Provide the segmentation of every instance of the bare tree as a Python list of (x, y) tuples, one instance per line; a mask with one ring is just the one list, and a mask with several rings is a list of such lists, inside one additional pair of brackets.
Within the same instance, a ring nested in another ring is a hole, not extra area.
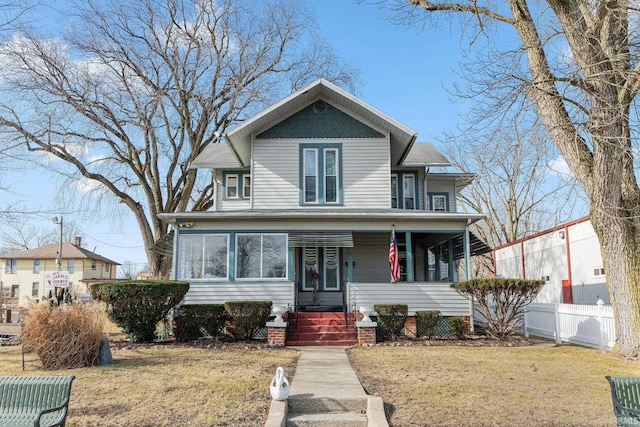
[(132, 261), (128, 260), (122, 263), (118, 268), (118, 278), (125, 279), (129, 280), (136, 279), (137, 272), (137, 264)]
[[(480, 129), (474, 128), (466, 129), (461, 135), (449, 136), (444, 150), (454, 165), (465, 172), (477, 174), (475, 185), (465, 187), (458, 197), (462, 209), (484, 213), (486, 220), (473, 226), (473, 231), (484, 241), (493, 247), (522, 238), (533, 232), (549, 228), (572, 217), (579, 195), (573, 178), (553, 170), (552, 166), (558, 155), (545, 131), (536, 123), (526, 126), (511, 122), (507, 125)], [(495, 273), (491, 253), (481, 257), (474, 257), (474, 277), (482, 277), (487, 273)]]
[[(0, 232), (0, 253), (8, 253), (32, 249), (54, 243), (58, 243), (60, 238), (59, 227), (52, 223), (50, 228), (42, 225), (37, 226), (25, 219), (34, 217), (32, 213), (24, 213), (19, 215), (13, 214), (5, 217), (3, 221), (3, 226)], [(65, 221), (63, 231), (63, 241), (66, 242), (74, 243), (76, 237), (81, 237), (82, 235), (76, 225), (73, 221)]]
[[(587, 0), (534, 2), (523, 0), (456, 2), (435, 2), (424, 0), (390, 0), (384, 3), (396, 5), (402, 16), (427, 22), (432, 17), (462, 17), (466, 25), (462, 31), (472, 31), (470, 41), (482, 46), (486, 53), (478, 52), (482, 69), (491, 71), (496, 78), (488, 79), (486, 72), (468, 76), (477, 90), (507, 105), (523, 98), (532, 106), (590, 202), (590, 218), (601, 244), (608, 283), (616, 320), (619, 348), (624, 353), (637, 353), (640, 345), (640, 240), (637, 233), (640, 228), (640, 193), (634, 169), (637, 140), (637, 97), (640, 84), (637, 25), (640, 18), (636, 2), (624, 1)], [(486, 114), (500, 114), (495, 109)]]
[(228, 127), (294, 89), (320, 76), (351, 86), (353, 73), (336, 57), (313, 29), (310, 17), (297, 2), (284, 0), (258, 2), (227, 0), (213, 2), (209, 0), (98, 0), (72, 5), (73, 25), (64, 40), (17, 34), (2, 48), (3, 61), (8, 65), (2, 76), (3, 103), (0, 107), (0, 125), (6, 137), (24, 143), (30, 151), (45, 153), (63, 161), (58, 169), (78, 182), (89, 182), (83, 187), (98, 201), (108, 198), (122, 203), (136, 218), (153, 272), (160, 273), (163, 257), (150, 250), (156, 240), (166, 234), (168, 225), (157, 218), (158, 213), (207, 210), (212, 204), (213, 186), (211, 178), (199, 175), (190, 165), (208, 143), (218, 143)]

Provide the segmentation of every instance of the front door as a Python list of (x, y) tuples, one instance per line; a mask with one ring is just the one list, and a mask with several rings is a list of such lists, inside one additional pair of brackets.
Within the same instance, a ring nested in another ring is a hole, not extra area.
[(341, 304), (341, 296), (338, 292), (342, 290), (340, 262), (340, 248), (334, 247), (305, 247), (301, 249), (300, 276), (300, 303), (303, 305), (332, 305)]

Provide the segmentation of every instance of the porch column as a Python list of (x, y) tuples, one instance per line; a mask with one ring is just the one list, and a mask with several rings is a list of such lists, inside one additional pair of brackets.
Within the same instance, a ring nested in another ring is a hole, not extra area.
[(453, 240), (451, 239), (447, 241), (448, 245), (448, 270), (449, 280), (450, 282), (454, 282), (454, 270), (455, 272), (454, 263), (454, 247)]
[(288, 249), (288, 280), (293, 282), (294, 278), (295, 263), (294, 260), (294, 252), (295, 248), (293, 246), (289, 246)]
[(412, 241), (411, 236), (412, 238), (412, 233), (408, 231), (405, 232), (406, 248), (406, 264), (407, 282), (414, 282), (413, 267), (413, 260)]
[(353, 258), (352, 247), (348, 247), (347, 250), (347, 281), (352, 283), (353, 279)]

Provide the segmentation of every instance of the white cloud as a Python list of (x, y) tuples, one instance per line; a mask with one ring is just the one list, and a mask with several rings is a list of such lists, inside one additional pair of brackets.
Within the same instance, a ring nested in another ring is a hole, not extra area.
[(564, 158), (558, 157), (547, 164), (547, 168), (553, 173), (561, 177), (569, 177), (573, 176), (573, 174), (569, 167)]
[(86, 178), (82, 178), (74, 183), (74, 185), (79, 192), (87, 194), (91, 193), (93, 194), (97, 193), (98, 194), (104, 194), (108, 191), (99, 182)]

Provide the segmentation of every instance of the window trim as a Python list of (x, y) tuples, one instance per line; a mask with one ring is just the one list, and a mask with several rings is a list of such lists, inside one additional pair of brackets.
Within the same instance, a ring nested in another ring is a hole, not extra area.
[[(231, 246), (230, 248), (231, 240), (230, 233), (208, 232), (196, 232), (180, 233), (180, 237), (191, 236), (197, 236), (201, 238), (201, 247), (200, 245), (202, 260), (202, 277), (186, 277), (183, 275), (182, 268), (181, 248), (178, 248), (177, 259), (177, 274), (178, 280), (191, 281), (230, 281), (230, 272)], [(221, 236), (226, 238), (227, 253), (226, 260), (226, 277), (204, 277), (205, 259), (205, 255), (204, 251), (205, 247), (204, 240), (207, 237), (214, 237), (217, 236)]]
[[(271, 282), (276, 281), (288, 281), (289, 265), (289, 250), (288, 233), (282, 232), (236, 232), (234, 238), (234, 280), (242, 282), (253, 281), (267, 281)], [(260, 277), (238, 277), (238, 263), (240, 258), (237, 253), (238, 243), (238, 239), (242, 236), (260, 236)], [(264, 237), (267, 236), (284, 236), (284, 253), (285, 269), (282, 277), (263, 277), (263, 253)]]
[[(429, 199), (429, 203), (428, 210), (434, 212), (450, 212), (449, 193), (447, 192), (428, 192), (427, 194)], [(438, 211), (434, 210), (433, 205), (434, 207), (433, 202), (434, 196), (443, 196), (445, 199), (445, 211)]]
[[(391, 173), (389, 181), (390, 193), (389, 206), (392, 207), (392, 194), (391, 187), (392, 177), (396, 177), (396, 186), (397, 206), (392, 209), (411, 210), (420, 210), (420, 192), (419, 187), (418, 172), (414, 171), (395, 171)], [(414, 184), (414, 209), (405, 209), (404, 184), (404, 178), (412, 175)]]
[[(223, 200), (249, 200), (251, 193), (251, 183), (247, 186), (245, 186), (245, 177), (251, 179), (251, 175), (250, 171), (228, 171), (223, 173)], [(230, 188), (228, 184), (229, 179), (234, 177), (236, 178), (236, 196), (229, 196), (228, 190)], [(248, 187), (249, 191), (249, 196), (245, 196), (245, 191)]]
[[(320, 205), (339, 206), (343, 204), (344, 197), (343, 190), (343, 164), (342, 143), (301, 143), (299, 146), (299, 202), (300, 206), (316, 206)], [(316, 196), (315, 201), (306, 201), (306, 172), (305, 168), (306, 162), (306, 158), (305, 153), (309, 151), (315, 151), (316, 170)], [(326, 173), (326, 154), (330, 151), (336, 151), (336, 201), (326, 202), (326, 179), (328, 175)]]

